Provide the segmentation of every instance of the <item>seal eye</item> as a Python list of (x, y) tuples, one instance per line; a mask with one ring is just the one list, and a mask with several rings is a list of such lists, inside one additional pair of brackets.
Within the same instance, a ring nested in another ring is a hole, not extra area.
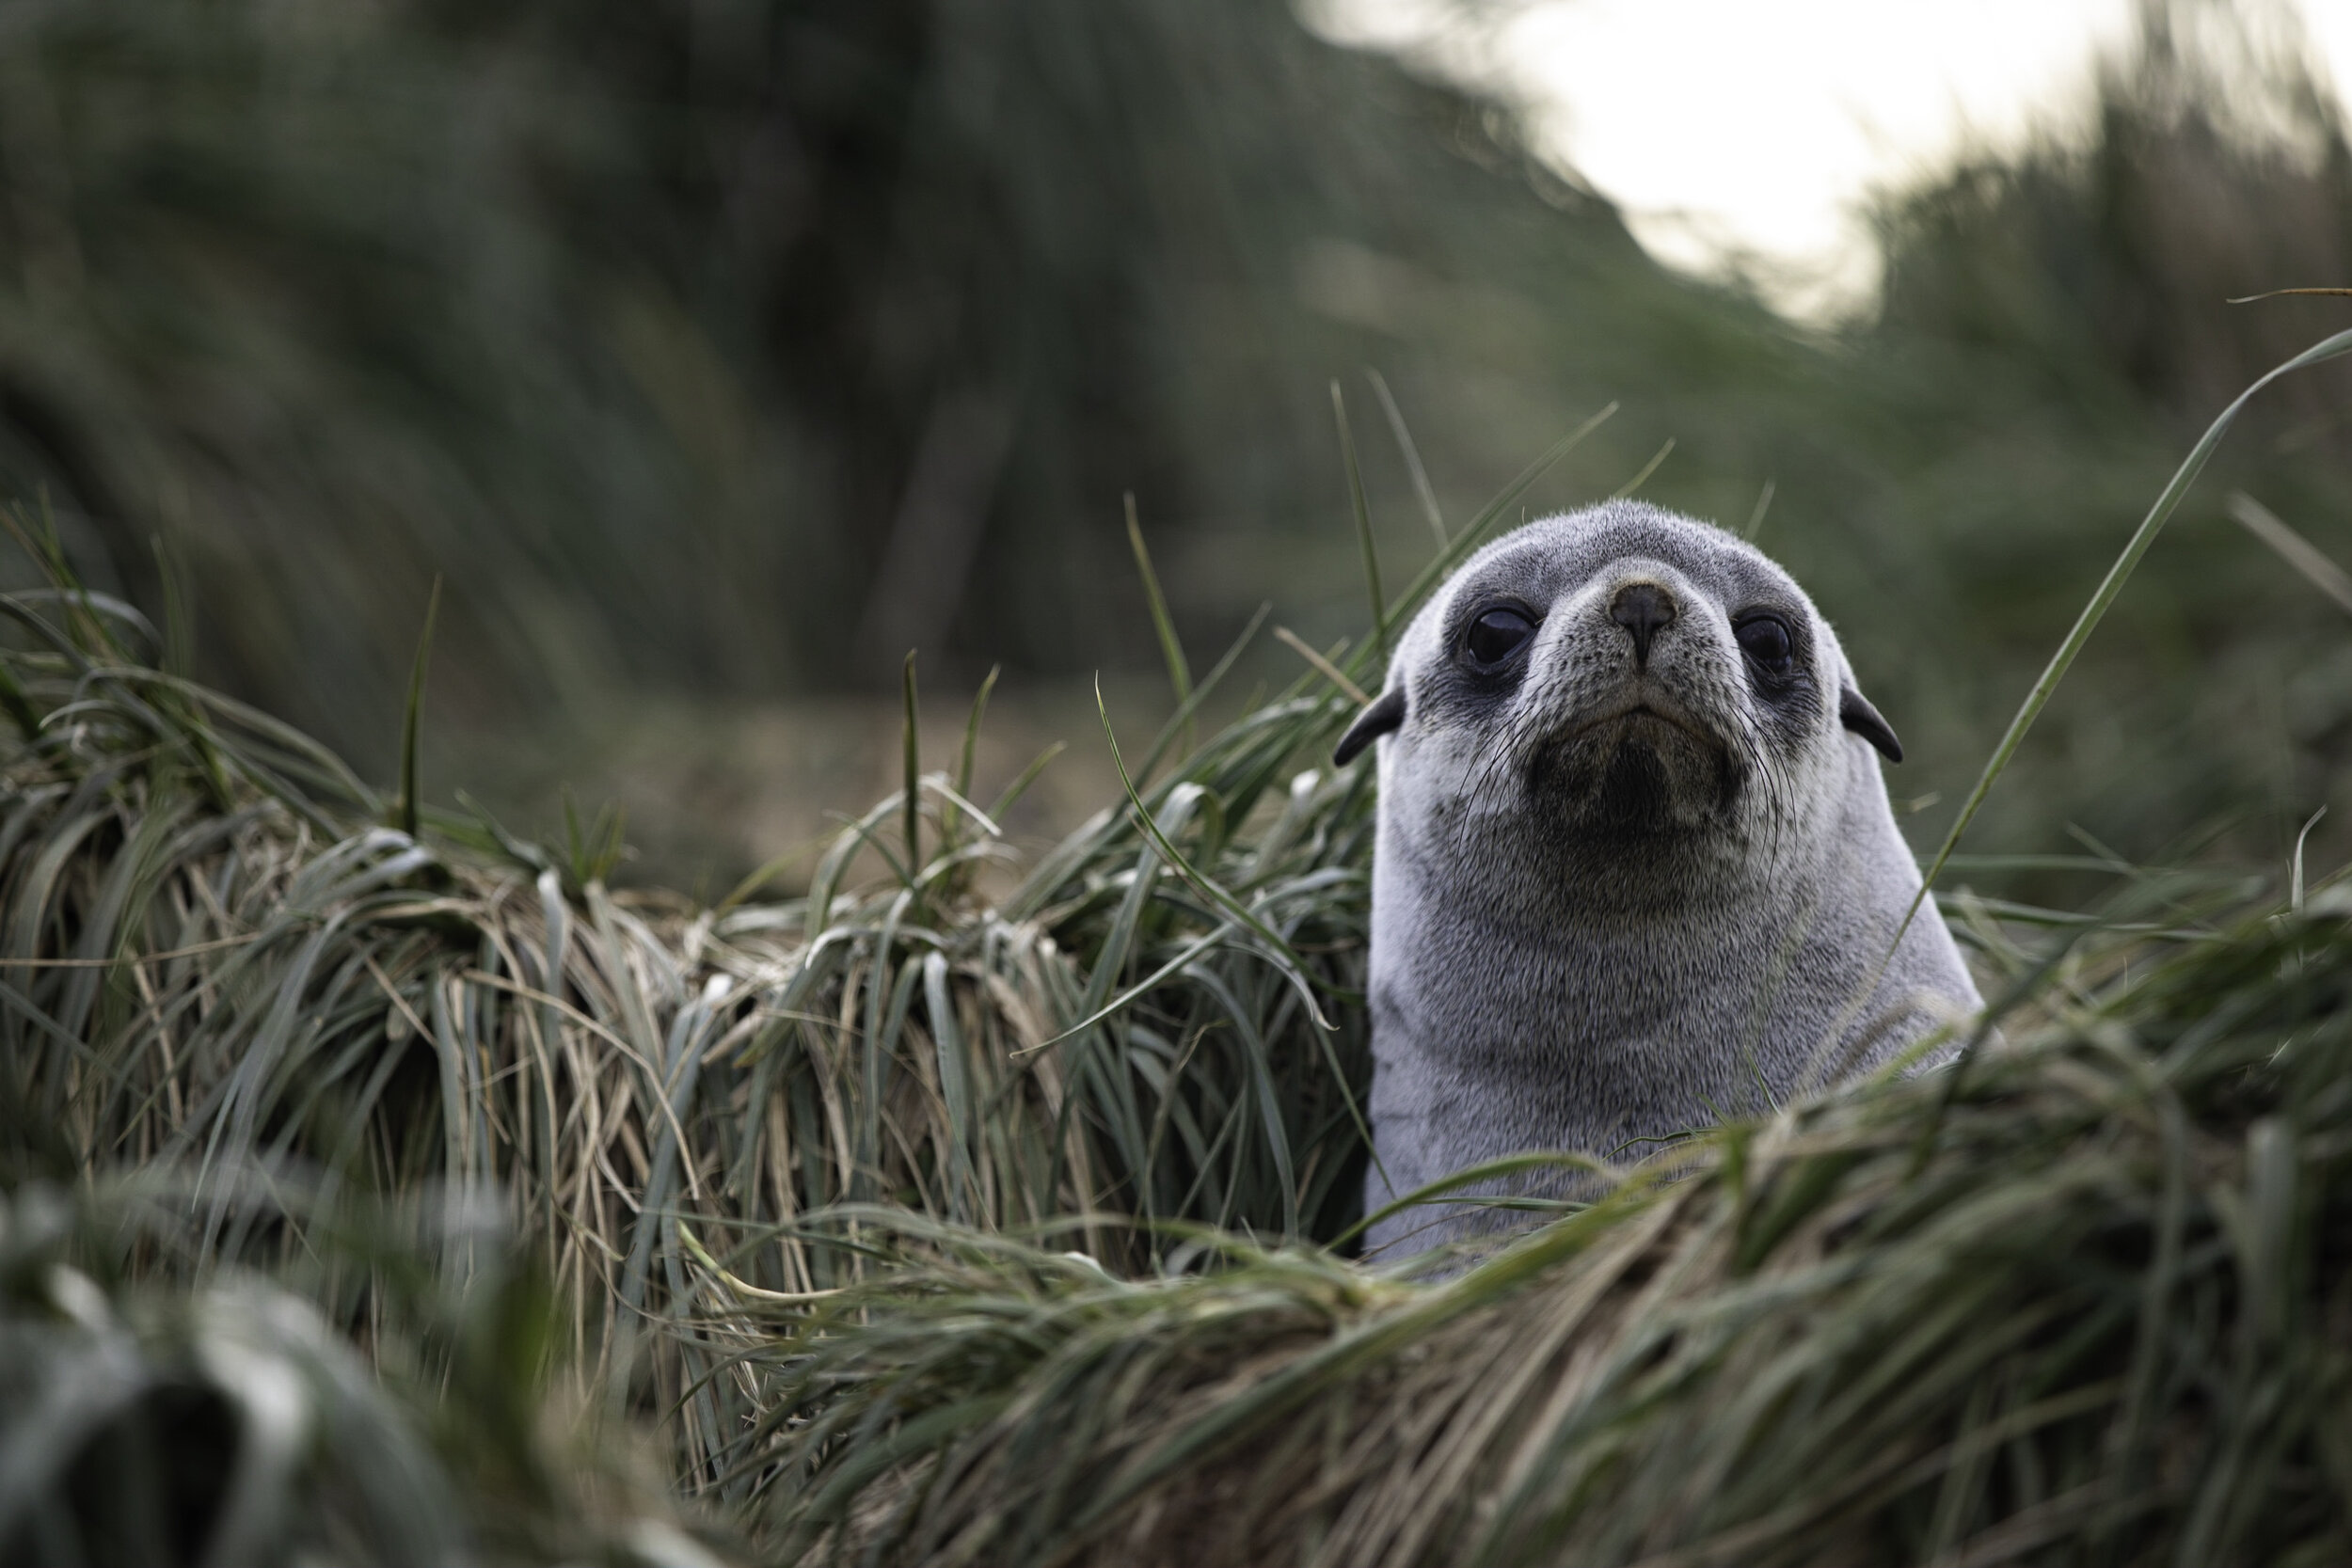
[(1534, 622), (1525, 614), (1507, 606), (1486, 610), (1472, 622), (1464, 634), (1463, 647), (1473, 664), (1489, 667), (1502, 663), (1523, 645), (1534, 631)]
[(1786, 672), (1791, 663), (1793, 646), (1788, 625), (1776, 615), (1757, 614), (1740, 622), (1734, 628), (1734, 635), (1746, 655), (1764, 670), (1773, 673)]

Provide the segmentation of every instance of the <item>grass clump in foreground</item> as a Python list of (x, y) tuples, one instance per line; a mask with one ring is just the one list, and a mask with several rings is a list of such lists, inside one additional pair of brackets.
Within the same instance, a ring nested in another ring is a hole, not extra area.
[(2295, 913), (2242, 914), (2074, 950), (2035, 987), (2045, 1013), (1961, 1070), (1838, 1095), (1768, 1123), (1736, 1126), (1636, 1172), (1607, 1198), (1434, 1289), (1384, 1281), (1311, 1250), (1247, 1254), (1205, 1276), (1126, 1282), (1052, 1253), (901, 1226), (906, 1268), (832, 1300), (787, 1307), (739, 1295), (726, 1323), (771, 1406), (766, 1517), (801, 1558), (899, 1561), (1454, 1563), (2037, 1561), (2335, 1562), (2352, 1551), (2352, 899), (2331, 892)]
[[(1, 654), (0, 1138), (14, 1227), (46, 1180), (88, 1222), (13, 1273), (1, 1379), (39, 1391), (53, 1366), (153, 1367), (148, 1384), (187, 1388), (273, 1504), (252, 1527), (231, 1482), (203, 1528), (262, 1560), (371, 1531), (375, 1493), (341, 1496), (336, 1444), (353, 1432), (474, 1431), (488, 1444), (367, 1478), (473, 1489), (447, 1528), (481, 1540), (504, 1477), (560, 1513), (566, 1476), (533, 1446), (532, 1411), (595, 1404), (660, 1422), (676, 1481), (777, 1560), (1296, 1561), (2337, 1560), (2352, 1549), (2344, 1251), (2352, 1244), (2352, 1055), (2344, 1023), (2352, 901), (2326, 884), (2279, 910), (2197, 883), (2134, 883), (2133, 901), (2035, 954), (1964, 899), (1964, 925), (2010, 984), (2006, 1043), (1920, 1081), (1885, 1081), (1691, 1140), (1581, 1211), (1434, 1286), (1368, 1271), (1318, 1247), (1348, 1224), (1359, 1161), (1368, 781), (1314, 765), (1349, 705), (1337, 688), (1376, 679), (1377, 636), (1195, 751), (1173, 745), (1230, 659), (1195, 687), (1168, 640), (1184, 705), (1129, 772), (1130, 800), (1074, 833), (994, 905), (972, 895), (971, 866), (1002, 849), (963, 765), (926, 774), (910, 744), (904, 789), (850, 828), (804, 900), (705, 909), (608, 893), (596, 832), (555, 852), (374, 794), (298, 734), (146, 664), (136, 613), (71, 585), (0, 600), (21, 641)], [(40, 1552), (68, 1526), (35, 1506), (80, 1476), (123, 1508), (161, 1507), (54, 1389), (0, 1414), (0, 1554)], [(518, 1238), (512, 1257), (361, 1246), (342, 1215), (494, 1191)], [(1954, 839), (2243, 400), (2185, 464), (2052, 663), (1954, 827)], [(421, 1275), (466, 1302), (544, 1277), (555, 1305), (485, 1338), (416, 1333), (400, 1307)], [(495, 1545), (518, 1560), (700, 1550), (624, 1497), (587, 1537), (517, 1528)], [(277, 1370), (215, 1335), (223, 1291), (270, 1290), (310, 1303)], [(322, 1324), (355, 1341), (412, 1403), (368, 1400)], [(104, 1224), (108, 1196), (137, 1173), (171, 1224)], [(1406, 591), (1399, 616), (1516, 497), (1515, 486)], [(259, 1391), (301, 1386), (316, 1418), (273, 1428)], [(494, 1368), (521, 1378), (495, 1416), (467, 1419)], [(892, 868), (879, 887), (842, 885), (861, 847)], [(105, 1292), (138, 1306), (110, 1330)]]
[(0, 1562), (57, 1568), (303, 1562), (367, 1564), (602, 1562), (654, 1568), (714, 1568), (717, 1560), (683, 1524), (659, 1465), (576, 1420), (585, 1390), (551, 1383), (545, 1280), (515, 1253), (499, 1216), (465, 1199), (324, 1213), (312, 1195), (258, 1181), (223, 1193), (242, 1223), (270, 1225), (305, 1213), (310, 1255), (272, 1278), (235, 1269), (157, 1270), (159, 1258), (191, 1261), (190, 1192), (176, 1184), (131, 1175), (75, 1192), (35, 1181), (0, 1196)]

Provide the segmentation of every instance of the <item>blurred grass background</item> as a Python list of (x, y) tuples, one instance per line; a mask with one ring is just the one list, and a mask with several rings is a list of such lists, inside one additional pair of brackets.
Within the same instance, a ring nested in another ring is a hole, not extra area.
[[(1312, 766), (1349, 705), (1263, 634), (1153, 767), (1171, 700), (1125, 518), (1129, 492), (1197, 674), (1258, 614), (1326, 648), (1367, 620), (1329, 384), (1346, 395), (1391, 594), (1493, 494), (1533, 511), (1617, 490), (1747, 524), (1827, 607), (1915, 758), (1891, 779), (1924, 847), (2184, 448), (2243, 384), (2346, 321), (2344, 300), (2227, 298), (2352, 277), (2352, 151), (2333, 92), (2239, 8), (2156, 0), (2096, 80), (2093, 129), (1881, 193), (1883, 295), (1851, 322), (1789, 322), (1752, 285), (1695, 282), (1652, 263), (1605, 198), (1532, 156), (1508, 105), (1325, 40), (1274, 0), (328, 3), (15, 0), (0, 13), (0, 486), (36, 547), (8, 570), (0, 720), (0, 1561), (346, 1559), (660, 1561), (1029, 1542), (1120, 1561), (1101, 1501), (1144, 1486), (1239, 1544), (1434, 1557), (1475, 1516), (1493, 1561), (1678, 1548), (1794, 1561), (2055, 1547), (2050, 1560), (2341, 1560), (2344, 1543), (2345, 974), (2343, 810), (2285, 871), (2299, 825), (2344, 787), (2352, 665), (2337, 608), (2226, 516), (2241, 488), (2339, 562), (2352, 557), (2342, 361), (2266, 390), (2128, 588), (2003, 782), (1950, 879), (2056, 910), (1947, 895), (2017, 1044), (1962, 1078), (1880, 1085), (1690, 1146), (1689, 1180), (1636, 1187), (1450, 1287), (1379, 1277), (1307, 1244), (1345, 1236), (1361, 1145), (1365, 777)], [(421, 839), (397, 773), (407, 678), (437, 576)], [(156, 675), (136, 611), (51, 590), (44, 512), (77, 573), (162, 626), (160, 660), (259, 709)], [(977, 811), (1056, 739), (1071, 742), (1005, 823), (1058, 849), (1014, 854)], [(1503, 482), (1613, 399), (1621, 409), (1521, 498)], [(1143, 809), (1123, 812), (1088, 676), (1100, 668)], [(607, 890), (606, 798), (628, 808), (637, 887)], [(964, 764), (968, 694), (1000, 662), (1006, 677)], [(906, 648), (921, 648), (919, 745), (901, 745)], [(1558, 1444), (1503, 1468), (1496, 1440), (1549, 1422)], [(1867, 1497), (1836, 1489), (1852, 1455), (1901, 1471)], [(2225, 863), (2154, 879), (2106, 853)], [(460, 791), (548, 846), (452, 809)], [(781, 854), (780, 887), (721, 898)]]
[[(1457, 520), (1550, 440), (1612, 398), (1624, 411), (1528, 499), (1548, 508), (1609, 494), (1674, 440), (1645, 496), (1739, 525), (1772, 489), (1760, 540), (1815, 590), (1916, 758), (1895, 781), (1931, 839), (2044, 653), (2184, 443), (2240, 385), (2344, 318), (2342, 300), (2226, 298), (2352, 278), (2352, 159), (2338, 101), (2299, 55), (2209, 0), (2143, 0), (2136, 41), (2099, 71), (2092, 134), (1959, 166), (1876, 199), (1883, 297), (1845, 325), (1788, 323), (1740, 286), (1693, 281), (1650, 261), (1605, 198), (1529, 154), (1507, 106), (1321, 39), (1278, 0), (1154, 0), (329, 3), (290, 10), (253, 0), (15, 0), (0, 35), (0, 496), (48, 500), (84, 576), (181, 625), (186, 667), (390, 777), (405, 674), (435, 575), (449, 584), (428, 711), (427, 787), (468, 790), (529, 831), (553, 831), (561, 788), (627, 806), (639, 878), (717, 893), (889, 784), (899, 659), (916, 646), (944, 736), (990, 665), (1007, 666), (983, 778), (1007, 779), (1051, 739), (1072, 741), (1014, 828), (1057, 832), (1107, 797), (1085, 677), (1107, 670), (1117, 713), (1155, 723), (1168, 703), (1121, 516), (1132, 490), (1185, 641), (1205, 657), (1270, 599), (1275, 621), (1321, 644), (1360, 625), (1362, 596), (1327, 383), (1343, 382), (1392, 575), (1431, 551), (1422, 499), (1366, 369), (1386, 378), (1444, 515)], [(2071, 849), (2070, 826), (2131, 857), (2163, 857), (2219, 823), (2233, 852), (2275, 862), (2345, 770), (2352, 674), (2331, 607), (2222, 518), (2235, 483), (2339, 559), (2352, 556), (2343, 366), (2266, 399), (2100, 636), (1979, 830), (1981, 848)], [(1242, 673), (1287, 682), (1297, 662), (1262, 640)]]

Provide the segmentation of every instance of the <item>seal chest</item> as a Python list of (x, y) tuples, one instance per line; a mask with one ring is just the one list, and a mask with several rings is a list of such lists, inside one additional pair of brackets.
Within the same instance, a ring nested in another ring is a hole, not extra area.
[[(1400, 638), (1387, 687), (1339, 743), (1341, 764), (1378, 741), (1380, 787), (1371, 956), (1375, 1164), (1367, 1174), (1367, 1211), (1464, 1167), (1523, 1150), (1573, 1150), (1620, 1162), (1724, 1117), (1749, 1114), (1883, 1062), (1979, 998), (1941, 918), (1926, 904), (1880, 971), (1921, 881), (1890, 808), (1879, 768), (1901, 748), (1862, 691), (1830, 626), (1793, 580), (1753, 547), (1712, 526), (1637, 503), (1616, 502), (1528, 524), (1472, 556)], [(1508, 1218), (1422, 1209), (1374, 1227), (1368, 1244), (1406, 1251)]]

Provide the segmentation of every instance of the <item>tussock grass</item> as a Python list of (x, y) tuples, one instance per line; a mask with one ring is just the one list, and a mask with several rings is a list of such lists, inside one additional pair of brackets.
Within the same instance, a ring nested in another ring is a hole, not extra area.
[[(1366, 1275), (1311, 1251), (1237, 1249), (1207, 1275), (1120, 1281), (1089, 1258), (902, 1225), (900, 1269), (834, 1296), (792, 1302), (737, 1289), (712, 1338), (735, 1343), (766, 1407), (737, 1461), (790, 1557), (917, 1561), (1687, 1562), (1944, 1560), (2335, 1560), (2352, 1549), (2344, 1438), (2334, 1401), (2348, 1368), (2342, 1291), (2352, 1057), (2344, 1053), (2345, 897), (2307, 898), (2298, 863), (2288, 906), (2219, 912), (2187, 887), (2134, 882), (2126, 908), (2074, 924), (2037, 964), (1976, 904), (1963, 928), (2024, 974), (1949, 1070), (1873, 1085), (1700, 1137), (1639, 1167), (1599, 1200), (1434, 1287)], [(2271, 379), (2352, 349), (2342, 333), (2273, 371), (2220, 415), (2158, 498), (2026, 699), (1934, 860), (1931, 884), (2061, 678), (2241, 409)], [(1986, 1050), (2003, 1013), (2021, 1030), (2014, 1049)]]
[[(402, 1195), (430, 1184), (501, 1189), (572, 1314), (568, 1354), (607, 1377), (645, 1373), (658, 1409), (687, 1403), (690, 1466), (707, 1463), (739, 1422), (739, 1401), (687, 1338), (653, 1331), (689, 1298), (681, 1224), (718, 1256), (829, 1205), (866, 1201), (993, 1231), (1094, 1211), (1185, 1219), (1280, 1238), (1336, 1232), (1353, 1207), (1364, 1046), (1361, 1022), (1317, 1022), (1313, 999), (1360, 991), (1369, 818), (1365, 780), (1293, 766), (1345, 716), (1345, 702), (1300, 688), (1173, 764), (1167, 736), (1138, 762), (1140, 816), (1106, 810), (992, 906), (968, 892), (977, 863), (1005, 852), (962, 770), (924, 772), (910, 749), (907, 787), (848, 828), (803, 900), (708, 909), (607, 893), (593, 831), (561, 855), (516, 841), (487, 818), (428, 817), (421, 838), (384, 824), (400, 815), (322, 750), (267, 718), (142, 665), (136, 615), (64, 581), (5, 606), (31, 646), (0, 653), (0, 688), (17, 732), (0, 747), (0, 1031), (13, 1164), (69, 1180), (156, 1164), (188, 1178), (207, 1258), (252, 1260), (300, 1249), (300, 1227), (239, 1227), (219, 1184), (256, 1169), (301, 1172), (326, 1194)], [(857, 1256), (787, 1242), (739, 1264), (759, 1288), (806, 1292), (858, 1277)], [(1113, 1262), (1143, 1262), (1159, 1243), (1125, 1227), (1089, 1230), (1089, 1244)], [(870, 846), (893, 871), (880, 887), (843, 888), (844, 866)]]
[(1636, 1172), (1603, 1199), (1434, 1288), (1389, 1280), (1305, 1249), (1240, 1253), (1211, 1275), (1120, 1281), (1071, 1256), (901, 1225), (902, 1273), (813, 1305), (736, 1298), (732, 1327), (771, 1405), (768, 1520), (812, 1560), (1366, 1563), (2339, 1561), (2352, 1549), (2352, 1454), (2344, 1428), (2352, 1259), (2352, 898), (2323, 893), (2297, 913), (2236, 911), (2208, 926), (2214, 893), (2184, 896), (2174, 938), (2072, 941), (2032, 985), (2047, 1010), (1957, 1071), (1887, 1082), (1708, 1136)]
[[(1099, 1210), (1286, 1238), (1336, 1234), (1354, 1206), (1364, 1057), (1360, 998), (1371, 816), (1367, 771), (1332, 772), (1321, 752), (1351, 709), (1330, 676), (1312, 672), (1198, 748), (1177, 746), (1241, 646), (1193, 683), (1155, 742), (1120, 762), (1129, 794), (1041, 859), (1009, 895), (986, 903), (971, 893), (977, 865), (1009, 854), (972, 791), (969, 737), (954, 770), (924, 771), (909, 723), (904, 788), (847, 826), (801, 899), (708, 908), (606, 891), (612, 842), (591, 827), (559, 853), (517, 840), (486, 816), (418, 815), (410, 794), (384, 801), (329, 752), (278, 721), (141, 662), (155, 636), (134, 610), (77, 586), (47, 535), (19, 530), (56, 586), (0, 602), (28, 645), (0, 651), (0, 693), (18, 732), (0, 752), (0, 1021), (19, 1121), (55, 1133), (62, 1171), (161, 1162), (203, 1172), (296, 1163), (366, 1192), (499, 1182), (547, 1247), (553, 1277), (582, 1307), (579, 1349), (612, 1346), (620, 1324), (680, 1291), (676, 1216), (699, 1215), (712, 1249), (838, 1202), (875, 1202), (994, 1230)], [(1422, 572), (1397, 609), (1405, 612), (1542, 471), (1607, 417), (1605, 409), (1521, 474)], [(800, 1291), (839, 1284), (837, 1257), (791, 1244), (754, 1264), (761, 1287)], [(1128, 1229), (1088, 1233), (1108, 1258), (1144, 1257), (1154, 1245)], [(847, 867), (868, 849), (889, 869), (878, 885), (845, 887)], [(1331, 651), (1362, 677), (1372, 650)]]
[[(209, 1368), (215, 1408), (245, 1409), (271, 1379), (228, 1388), (219, 1316), (283, 1314), (226, 1272), (257, 1264), (305, 1276), (325, 1318), (398, 1363), (400, 1333), (373, 1298), (410, 1261), (353, 1252), (332, 1217), (430, 1192), (501, 1194), (521, 1243), (508, 1275), (549, 1281), (559, 1315), (501, 1352), (664, 1422), (677, 1473), (787, 1560), (1298, 1561), (2336, 1560), (2352, 1548), (2344, 1261), (2352, 1081), (2344, 1006), (2352, 896), (2296, 874), (2284, 910), (2207, 883), (2131, 878), (2117, 907), (2021, 942), (2016, 911), (1960, 898), (1953, 913), (2013, 990), (1956, 1069), (1850, 1091), (1693, 1138), (1629, 1172), (1602, 1198), (1434, 1284), (1340, 1259), (1361, 1163), (1369, 777), (1321, 764), (1355, 688), (1376, 685), (1387, 633), (1542, 471), (1540, 462), (1446, 544), (1357, 646), (1317, 652), (1308, 675), (1196, 749), (1189, 727), (1240, 647), (1197, 680), (1161, 615), (1179, 706), (1154, 742), (1116, 752), (1128, 793), (989, 901), (973, 873), (1006, 851), (961, 759), (927, 772), (909, 728), (903, 788), (847, 827), (804, 899), (702, 908), (605, 889), (613, 840), (592, 826), (557, 851), (517, 841), (486, 816), (421, 813), (412, 782), (387, 802), (300, 734), (147, 664), (157, 638), (134, 610), (74, 584), (50, 537), (25, 532), (54, 586), (0, 600), (19, 641), (1, 650), (0, 1133), (13, 1203), (41, 1176), (91, 1195), (135, 1166), (167, 1184), (176, 1231), (116, 1240), (125, 1281), (182, 1279), (179, 1324), (124, 1339), (36, 1245), (17, 1310), (73, 1319), (82, 1340), (19, 1339), (25, 1364)], [(1936, 860), (1948, 864), (1960, 833), (2245, 399), (2191, 452), (2034, 689)], [(290, 1328), (282, 1372), (332, 1427), (342, 1366)], [(32, 1419), (0, 1425), (0, 1461), (42, 1441)], [(889, 869), (873, 886), (844, 881), (867, 850)], [(2284, 370), (2352, 350), (2344, 333)]]

